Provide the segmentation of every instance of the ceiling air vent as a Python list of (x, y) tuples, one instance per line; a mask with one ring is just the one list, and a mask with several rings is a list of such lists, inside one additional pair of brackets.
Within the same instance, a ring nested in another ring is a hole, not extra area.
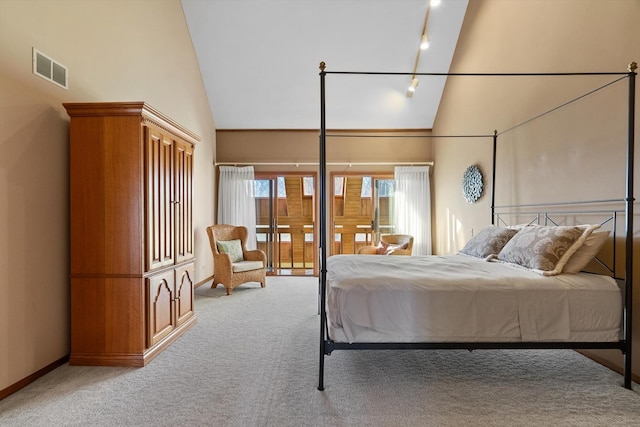
[(65, 89), (68, 89), (67, 78), (67, 68), (63, 65), (39, 51), (33, 48), (33, 73)]

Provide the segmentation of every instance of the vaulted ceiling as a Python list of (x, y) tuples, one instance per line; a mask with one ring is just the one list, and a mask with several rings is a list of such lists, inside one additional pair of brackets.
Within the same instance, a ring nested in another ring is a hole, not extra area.
[(429, 6), (429, 0), (181, 0), (217, 129), (318, 129), (320, 125), (320, 92), (319, 63), (324, 60), (328, 71), (389, 72), (410, 74), (389, 76), (328, 74), (326, 80), (327, 128), (332, 129), (427, 129), (432, 127), (445, 83), (445, 76), (418, 76), (419, 84), (412, 98), (406, 96), (414, 69), (425, 19), (429, 7), (427, 29), (431, 45), (427, 50), (421, 51), (416, 71), (420, 73), (446, 73), (449, 69), (466, 9), (468, 0), (442, 0), (438, 6)]

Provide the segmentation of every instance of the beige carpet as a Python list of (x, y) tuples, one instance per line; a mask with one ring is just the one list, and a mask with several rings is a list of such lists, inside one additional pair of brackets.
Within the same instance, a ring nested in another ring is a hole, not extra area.
[(253, 426), (531, 426), (599, 426), (640, 425), (640, 386), (631, 391), (623, 388), (621, 376), (570, 350), (534, 351), (336, 351), (326, 359), (325, 392), (317, 391), (319, 323), (317, 312), (317, 278), (269, 277), (265, 290), (254, 284), (238, 287), (229, 298), (223, 289), (198, 288), (196, 302), (198, 324), (144, 368), (72, 367), (62, 366), (24, 389), (0, 402), (0, 426)]

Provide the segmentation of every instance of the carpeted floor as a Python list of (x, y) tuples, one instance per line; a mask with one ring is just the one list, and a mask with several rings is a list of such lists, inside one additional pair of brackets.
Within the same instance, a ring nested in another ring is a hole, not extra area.
[(317, 278), (287, 277), (268, 277), (265, 290), (251, 284), (237, 288), (229, 298), (223, 288), (213, 289), (203, 286), (197, 290), (196, 305), (198, 323), (145, 368), (75, 367), (63, 366), (0, 402), (0, 426), (342, 426), (552, 426), (597, 426), (640, 425), (640, 386), (631, 391), (623, 388), (621, 376), (573, 351), (567, 350), (533, 351), (512, 350), (494, 351), (337, 351), (326, 358), (325, 391), (317, 391), (319, 324), (317, 312)]

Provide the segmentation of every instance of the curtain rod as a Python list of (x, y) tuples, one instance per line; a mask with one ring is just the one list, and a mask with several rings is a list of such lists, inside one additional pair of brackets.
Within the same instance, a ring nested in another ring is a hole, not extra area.
[[(424, 165), (433, 166), (435, 162), (327, 162), (326, 165), (331, 166), (346, 166), (350, 167), (355, 166), (422, 166)], [(295, 167), (304, 166), (317, 166), (320, 164), (316, 162), (216, 162), (214, 166), (236, 166), (240, 165), (249, 166), (297, 166)]]

